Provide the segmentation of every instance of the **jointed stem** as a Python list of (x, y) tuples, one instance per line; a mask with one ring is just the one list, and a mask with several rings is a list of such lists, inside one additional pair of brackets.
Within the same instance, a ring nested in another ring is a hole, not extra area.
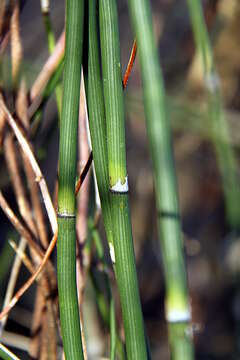
[(83, 0), (67, 0), (66, 5), (66, 36), (65, 59), (63, 90), (62, 114), (60, 122), (59, 175), (58, 210), (58, 225), (59, 229), (57, 253), (59, 302), (61, 326), (65, 358), (70, 360), (83, 359), (77, 292), (76, 283), (76, 240), (75, 217), (75, 184), (77, 153), (77, 129), (79, 109), (80, 77), (82, 49), (83, 15)]
[(115, 268), (122, 310), (127, 350), (127, 355), (129, 359), (146, 359), (147, 357), (140, 300), (139, 296), (134, 251), (133, 246), (131, 226), (128, 202), (128, 187), (126, 167), (125, 136), (124, 115), (123, 92), (121, 76), (120, 57), (117, 11), (115, 1), (102, 0), (99, 2), (100, 24), (100, 32), (103, 82), (105, 110), (106, 116), (107, 133), (108, 171), (110, 191), (110, 197), (112, 216), (112, 225), (114, 233), (113, 243), (114, 247), (114, 254), (112, 250), (112, 261), (115, 262)]
[(129, 5), (131, 18), (134, 30), (136, 34), (140, 59), (142, 76), (147, 128), (154, 171), (154, 176), (157, 206), (158, 210), (159, 236), (161, 243), (166, 285), (166, 317), (169, 324), (169, 328), (172, 359), (182, 359), (189, 360), (193, 358), (193, 352), (191, 340), (188, 329), (191, 318), (187, 290), (187, 282), (184, 261), (180, 221), (177, 190), (175, 169), (171, 141), (171, 133), (165, 106), (165, 97), (163, 81), (161, 71), (158, 60), (158, 54), (154, 39), (151, 18), (151, 12), (148, 0), (129, 0)]

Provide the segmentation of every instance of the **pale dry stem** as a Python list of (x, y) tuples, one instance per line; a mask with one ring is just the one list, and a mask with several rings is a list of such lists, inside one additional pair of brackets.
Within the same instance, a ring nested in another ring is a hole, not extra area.
[(47, 186), (45, 179), (43, 176), (39, 166), (36, 160), (29, 144), (27, 140), (22, 133), (16, 122), (10, 113), (5, 104), (3, 100), (2, 96), (0, 96), (0, 113), (3, 112), (6, 114), (7, 120), (15, 135), (23, 151), (28, 158), (36, 177), (36, 181), (40, 184), (39, 185), (42, 195), (46, 209), (50, 222), (53, 234), (55, 234), (58, 228), (57, 223), (57, 218)]
[(1, 191), (0, 192), (0, 206), (5, 214), (16, 229), (22, 237), (24, 237), (28, 242), (29, 246), (33, 248), (41, 259), (44, 257), (44, 253), (38, 245), (33, 238), (31, 234), (27, 229), (20, 221), (16, 216), (4, 197)]
[(33, 234), (37, 239), (37, 234), (35, 224), (33, 220), (30, 205), (26, 197), (21, 175), (20, 174), (17, 157), (17, 150), (14, 142), (13, 133), (8, 132), (4, 139), (4, 153), (11, 180), (18, 205), (20, 213), (22, 217)]
[(35, 271), (34, 266), (29, 258), (26, 254), (25, 252), (25, 248), (22, 248), (20, 245), (23, 240), (27, 243), (26, 240), (27, 239), (21, 238), (19, 246), (17, 246), (17, 245), (13, 240), (9, 240), (9, 243), (10, 245), (16, 253), (17, 256), (25, 266), (32, 275)]
[[(26, 175), (28, 183), (29, 191), (30, 189), (31, 202), (33, 207), (35, 218), (35, 224), (42, 246), (46, 249), (48, 245), (47, 231), (46, 230), (44, 215), (39, 196), (39, 191), (38, 186), (35, 180), (35, 175), (28, 159), (24, 153), (22, 153), (23, 162)], [(24, 80), (22, 80), (20, 86), (16, 102), (16, 110), (17, 114), (28, 134), (30, 137), (30, 125), (28, 116), (27, 101), (27, 92), (26, 85)], [(31, 144), (29, 143), (29, 144), (33, 152)]]
[[(83, 316), (82, 311), (83, 295), (85, 287), (86, 279), (87, 268), (89, 263), (89, 257), (84, 250), (84, 244), (86, 239), (87, 233), (87, 218), (88, 212), (89, 192), (90, 178), (88, 172), (80, 195), (77, 200), (77, 209), (78, 207), (76, 224), (77, 240), (77, 248), (78, 252), (77, 261), (77, 286), (81, 328), (82, 340), (84, 359), (87, 360), (87, 355), (86, 342), (84, 333), (83, 328)], [(79, 136), (78, 148), (79, 156), (79, 171), (81, 174), (82, 167), (88, 162), (89, 154), (89, 149), (87, 131), (87, 114), (84, 81), (82, 73), (80, 92), (79, 122), (78, 130), (79, 132), (78, 136)], [(81, 259), (83, 264), (81, 264)]]
[(12, 299), (9, 303), (7, 307), (0, 313), (0, 320), (13, 308), (20, 298), (28, 289), (34, 282), (36, 279), (40, 274), (48, 260), (56, 244), (57, 238), (57, 232), (56, 232), (53, 237), (45, 254), (40, 265), (37, 270), (29, 279), (19, 290)]
[(32, 102), (39, 96), (46, 85), (51, 76), (57, 68), (58, 65), (64, 55), (65, 43), (65, 31), (63, 31), (55, 47), (54, 51), (52, 55), (50, 55), (33, 85), (30, 91), (30, 98)]
[[(14, 290), (19, 272), (21, 266), (22, 258), (19, 256), (17, 251), (21, 251), (23, 254), (26, 248), (27, 242), (25, 238), (21, 238), (18, 248), (16, 245), (16, 254), (12, 268), (5, 296), (3, 304), (3, 309), (6, 307), (13, 295)], [(1, 336), (3, 331), (6, 323), (7, 321), (7, 314), (2, 320), (0, 324), (0, 338)]]
[(22, 58), (22, 46), (20, 38), (19, 23), (19, 16), (20, 12), (19, 5), (19, 1), (15, 0), (10, 24), (11, 36), (11, 46), (12, 74), (12, 78), (13, 84), (16, 84), (17, 82), (18, 77)]
[(1, 0), (0, 3), (0, 37), (2, 33), (2, 29), (4, 21), (5, 10), (6, 4), (6, 0)]

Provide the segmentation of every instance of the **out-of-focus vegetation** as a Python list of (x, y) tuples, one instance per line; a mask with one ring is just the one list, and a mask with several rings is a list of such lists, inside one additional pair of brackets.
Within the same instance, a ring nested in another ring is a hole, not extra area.
[[(174, 149), (186, 263), (191, 303), (195, 352), (195, 359), (238, 359), (240, 355), (240, 293), (239, 289), (240, 253), (240, 204), (236, 210), (234, 222), (228, 215), (221, 171), (213, 139), (219, 136), (219, 129), (211, 129), (211, 116), (208, 110), (209, 95), (205, 87), (203, 68), (195, 50), (195, 44), (186, 0), (159, 0), (152, 3), (154, 29), (167, 93), (166, 104), (173, 134)], [(167, 332), (164, 310), (165, 290), (161, 252), (157, 231), (157, 214), (153, 187), (152, 168), (147, 141), (139, 62), (137, 58), (125, 92), (127, 164), (130, 187), (131, 217), (141, 299), (145, 324), (153, 359), (169, 359)], [(10, 1), (1, 1), (0, 6), (0, 84), (5, 103), (31, 143), (54, 200), (58, 161), (58, 114), (52, 82), (47, 93), (48, 100), (42, 97), (44, 85), (36, 99), (30, 97), (32, 86), (48, 57), (48, 44), (39, 2), (20, 1), (19, 12), (21, 47), (19, 54), (21, 59), (16, 79), (12, 78), (13, 64), (11, 26), (13, 15)], [(79, 199), (84, 202), (84, 193), (90, 196), (86, 206), (90, 219), (82, 225), (79, 234), (82, 243), (86, 243), (81, 261), (84, 286), (79, 296), (84, 298), (83, 313), (86, 347), (90, 359), (98, 359), (109, 354), (109, 307), (112, 291), (115, 295), (116, 319), (119, 336), (116, 341), (118, 354), (123, 354), (122, 344), (123, 330), (118, 294), (115, 285), (110, 289), (114, 276), (110, 263), (103, 225), (94, 214), (94, 186), (92, 180), (87, 191), (83, 186)], [(236, 166), (233, 170), (239, 188), (240, 100), (240, 43), (239, 36), (240, 4), (238, 0), (202, 0), (204, 15), (212, 47), (215, 69), (219, 76), (222, 108), (229, 132), (228, 144), (235, 155)], [(60, 354), (61, 341), (59, 335), (58, 310), (56, 298), (55, 253), (37, 286), (31, 287), (11, 311), (0, 340), (22, 359), (27, 359), (29, 351), (32, 357), (39, 358), (49, 351), (53, 354)], [(34, 175), (29, 175), (24, 157), (8, 126), (2, 126), (0, 117), (1, 163), (0, 189), (33, 238), (42, 239), (37, 244), (44, 250), (52, 236), (42, 201), (34, 203), (32, 190)], [(14, 257), (14, 253), (8, 242), (11, 238), (18, 244), (22, 240), (1, 211), (0, 254), (0, 302), (2, 307)], [(118, 1), (122, 69), (126, 67), (133, 40), (126, 1)], [(51, 22), (57, 41), (63, 29), (64, 19), (64, 5), (59, 2), (51, 2)], [(18, 290), (40, 262), (35, 253), (27, 251), (30, 267), (22, 265), (16, 287)], [(59, 73), (55, 73), (61, 79), (61, 58), (54, 64), (60, 67)], [(48, 295), (45, 304), (41, 293), (41, 287)], [(1, 17), (2, 4), (6, 5), (5, 17)], [(79, 170), (87, 160), (79, 160)], [(11, 151), (14, 155), (12, 161), (6, 153)], [(22, 99), (17, 102), (20, 87)], [(22, 184), (15, 184), (19, 176)], [(18, 193), (19, 188), (23, 189), (23, 195)], [(228, 174), (224, 186), (228, 186)], [(99, 243), (99, 234), (104, 244)], [(31, 121), (23, 123), (21, 118)], [(46, 229), (39, 229), (42, 223)], [(39, 110), (35, 110), (43, 103)]]

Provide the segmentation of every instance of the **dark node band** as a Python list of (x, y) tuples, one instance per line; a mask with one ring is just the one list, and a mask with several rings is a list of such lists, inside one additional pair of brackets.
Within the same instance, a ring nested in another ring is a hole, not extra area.
[(163, 218), (167, 218), (171, 219), (180, 220), (180, 215), (179, 213), (167, 211), (161, 210), (162, 211), (158, 211), (158, 216), (162, 217)]

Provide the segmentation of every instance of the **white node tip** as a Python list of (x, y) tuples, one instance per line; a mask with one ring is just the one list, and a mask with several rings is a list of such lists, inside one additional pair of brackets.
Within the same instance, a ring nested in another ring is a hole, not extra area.
[(126, 175), (124, 183), (121, 182), (121, 179), (117, 179), (119, 180), (110, 188), (111, 192), (122, 193), (128, 193), (129, 188), (128, 185), (128, 178)]

